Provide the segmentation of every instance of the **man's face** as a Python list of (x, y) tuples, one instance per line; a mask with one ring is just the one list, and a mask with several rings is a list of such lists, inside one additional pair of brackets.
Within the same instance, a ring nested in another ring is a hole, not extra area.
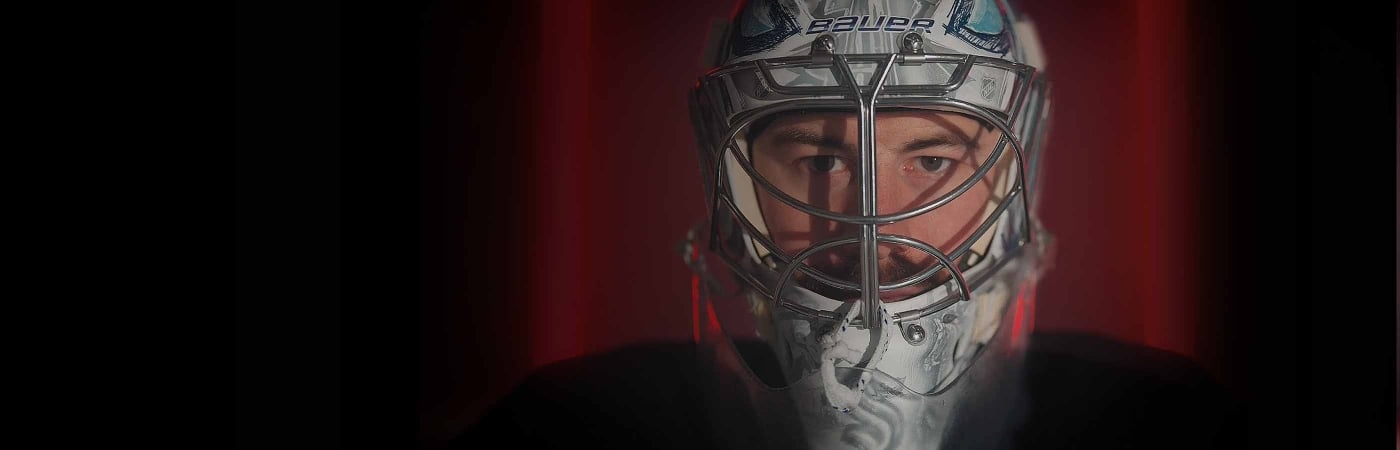
[[(996, 164), (984, 177), (952, 201), (926, 214), (878, 227), (880, 233), (902, 235), (927, 243), (948, 254), (972, 235), (1003, 196), (1003, 178), (1011, 175), (1008, 168), (1014, 157), (1009, 144), (998, 161), (988, 161), (1002, 133), (973, 118), (957, 113), (906, 110), (876, 114), (876, 182), (878, 214), (887, 215), (920, 207), (956, 189), (986, 164)], [(757, 172), (788, 195), (819, 208), (851, 215), (860, 215), (859, 131), (855, 114), (834, 112), (793, 114), (777, 117), (752, 140), (752, 161)], [(756, 186), (760, 207), (772, 240), (791, 256), (822, 240), (859, 235), (859, 226), (822, 219), (786, 205), (765, 190)], [(901, 280), (937, 264), (936, 258), (912, 247), (882, 242), (878, 248), (881, 283), (886, 284)], [(845, 245), (816, 254), (806, 262), (825, 274), (851, 282), (859, 281), (859, 245)], [(880, 294), (883, 301), (900, 301), (946, 281), (949, 273), (944, 269), (932, 279), (910, 287)], [(849, 300), (860, 298), (857, 292), (833, 289), (812, 280), (799, 279), (804, 286), (836, 299)]]

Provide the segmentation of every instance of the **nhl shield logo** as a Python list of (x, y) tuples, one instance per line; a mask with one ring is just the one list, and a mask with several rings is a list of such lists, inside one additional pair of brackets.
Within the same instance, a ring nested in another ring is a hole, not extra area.
[(998, 80), (989, 76), (983, 75), (980, 85), (980, 94), (982, 98), (988, 101), (993, 101), (997, 95), (1001, 94), (1000, 84)]

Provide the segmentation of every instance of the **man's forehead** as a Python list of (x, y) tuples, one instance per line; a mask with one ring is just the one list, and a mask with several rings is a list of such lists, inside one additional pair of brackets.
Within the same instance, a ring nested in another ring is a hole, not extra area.
[[(877, 131), (915, 131), (921, 129), (932, 128), (971, 132), (979, 128), (991, 128), (988, 124), (979, 119), (966, 114), (946, 111), (902, 109), (899, 110), (881, 111), (876, 112)], [(842, 132), (855, 133), (858, 119), (854, 112), (836, 111), (799, 111), (778, 114), (771, 122), (770, 129), (796, 127), (809, 128), (815, 131), (819, 128), (825, 133)]]
[[(982, 130), (989, 130), (993, 127), (979, 119), (966, 114), (945, 111), (903, 109), (876, 112), (876, 135), (885, 134), (945, 136), (961, 141), (975, 141), (987, 136)], [(769, 120), (756, 123), (763, 130), (757, 130), (764, 138), (797, 134), (843, 139), (856, 136), (858, 129), (856, 113), (841, 111), (799, 111), (778, 114)]]

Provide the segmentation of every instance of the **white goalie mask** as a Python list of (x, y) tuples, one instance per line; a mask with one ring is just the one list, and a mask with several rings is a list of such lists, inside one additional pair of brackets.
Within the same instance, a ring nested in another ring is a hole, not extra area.
[(1034, 283), (1043, 269), (1049, 237), (1035, 219), (1032, 192), (1048, 108), (1048, 85), (1033, 28), (1000, 0), (821, 1), (757, 0), (744, 4), (712, 49), (710, 69), (691, 92), (692, 114), (711, 213), (708, 222), (693, 230), (685, 255), (697, 274), (697, 333), (705, 359), (711, 363), (714, 407), (729, 409), (737, 401), (751, 408), (763, 436), (725, 436), (730, 430), (715, 430), (717, 438), (735, 445), (829, 448), (986, 448), (1016, 421), (1020, 358), (1032, 323)]

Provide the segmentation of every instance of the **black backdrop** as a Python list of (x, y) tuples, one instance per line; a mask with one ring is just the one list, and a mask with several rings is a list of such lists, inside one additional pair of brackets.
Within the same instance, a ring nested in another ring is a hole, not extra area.
[[(431, 374), (447, 363), (448, 348), (425, 344), (423, 311), (441, 311), (471, 283), (506, 286), (529, 282), (521, 268), (530, 261), (507, 260), (490, 267), (461, 267), (447, 256), (481, 234), (495, 237), (486, 246), (528, 237), (529, 216), (517, 200), (504, 196), (479, 200), (481, 208), (503, 212), (496, 220), (473, 220), (469, 212), (435, 206), (463, 201), (463, 192), (522, 184), (529, 164), (514, 152), (455, 153), (447, 150), (461, 145), (500, 148), (528, 135), (528, 107), (502, 90), (468, 91), (464, 81), (499, 85), (526, 62), (512, 44), (530, 39), (516, 19), (535, 13), (527, 1), (478, 6), (428, 2), (385, 4), (312, 2), (239, 6), (240, 271), (238, 440), (242, 446), (405, 448), (418, 442), (420, 398), (433, 396)], [(1195, 41), (1204, 130), (1200, 199), (1204, 249), (1202, 315), (1221, 363), (1248, 412), (1251, 448), (1346, 448), (1395, 436), (1395, 354), (1390, 251), (1395, 250), (1395, 62), (1394, 4), (1366, 11), (1274, 4), (1265, 9), (1193, 1), (1199, 34), (1181, 37)], [(503, 302), (470, 313), (469, 338), (484, 341), (527, 320), (517, 303)], [(503, 42), (490, 57), (496, 70), (448, 71), (465, 42)], [(489, 384), (502, 375), (479, 367), (454, 368), (469, 383)], [(488, 361), (523, 357), (507, 346), (475, 350)], [(464, 121), (486, 132), (470, 138), (446, 132)]]

